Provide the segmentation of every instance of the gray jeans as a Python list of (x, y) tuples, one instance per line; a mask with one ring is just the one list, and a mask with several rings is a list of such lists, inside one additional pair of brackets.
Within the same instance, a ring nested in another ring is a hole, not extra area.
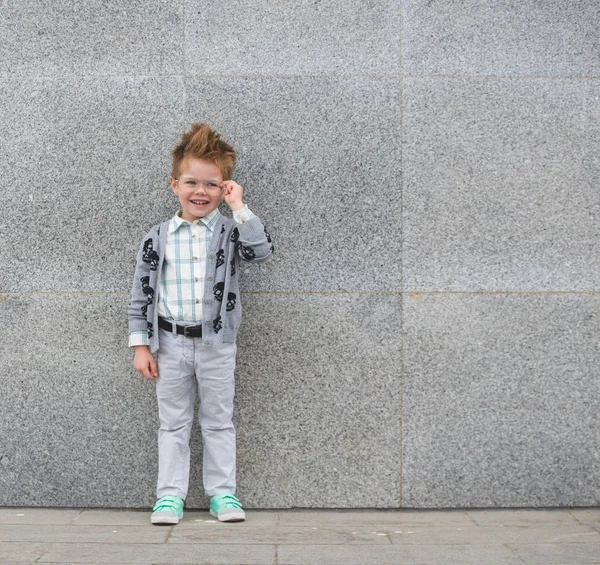
[(235, 494), (236, 456), (236, 435), (232, 421), (235, 384), (234, 379), (236, 345), (227, 343), (214, 348), (203, 346), (201, 338), (188, 338), (158, 328), (160, 345), (157, 355), (158, 376), (156, 386), (160, 423), (158, 435), (159, 467), (157, 490), (157, 498), (170, 494), (185, 499), (188, 491), (190, 462), (190, 434), (193, 421), (196, 396), (199, 392), (200, 402), (198, 417), (203, 439), (203, 480), (205, 493), (210, 496), (217, 494)]

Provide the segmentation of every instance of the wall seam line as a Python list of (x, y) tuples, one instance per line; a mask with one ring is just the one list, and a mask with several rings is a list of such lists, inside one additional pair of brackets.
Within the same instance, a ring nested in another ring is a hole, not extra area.
[(35, 75), (23, 74), (25, 75), (0, 76), (0, 80), (23, 80), (27, 79), (34, 80), (54, 79), (58, 80), (71, 79), (138, 79), (143, 80), (150, 79), (187, 78), (230, 79), (246, 78), (244, 79), (290, 79), (317, 78), (333, 79), (337, 78), (344, 79), (360, 79), (364, 78), (377, 79), (397, 79), (401, 76), (396, 73), (367, 74), (355, 73), (287, 74), (230, 74), (193, 73), (183, 71), (182, 73), (168, 74), (79, 74), (53, 75)]
[(403, 454), (404, 440), (403, 436), (404, 426), (404, 303), (402, 294), (404, 291), (404, 218), (403, 209), (404, 187), (403, 179), (404, 175), (403, 149), (404, 131), (404, 91), (403, 38), (403, 0), (399, 0), (400, 37), (399, 44), (399, 69), (400, 73), (399, 86), (399, 155), (400, 221), (401, 241), (400, 264), (400, 288), (401, 292), (399, 297), (400, 313), (400, 334), (399, 338), (400, 354), (400, 360), (399, 375), (400, 379), (399, 394), (399, 466), (399, 507), (403, 508)]
[[(70, 79), (137, 79), (144, 80), (148, 79), (189, 78), (199, 77), (208, 78), (237, 79), (235, 78), (276, 79), (305, 78), (349, 79), (356, 78), (380, 79), (401, 78), (399, 74), (358, 74), (354, 73), (344, 74), (331, 74), (327, 73), (319, 74), (240, 74), (224, 75), (205, 73), (190, 73), (184, 72), (180, 74), (157, 75), (149, 74), (122, 74), (118, 75), (106, 74), (41, 75), (28, 75), (0, 76), (0, 80), (36, 80), (53, 79), (57, 80)], [(407, 74), (402, 78), (431, 78), (470, 79), (501, 79), (534, 80), (538, 79), (549, 80), (586, 80), (593, 81), (600, 80), (600, 76), (567, 76), (559, 75), (555, 76), (547, 75), (482, 75), (460, 74), (453, 75), (433, 74)]]
[[(411, 294), (423, 298), (429, 295), (600, 295), (600, 291), (326, 291), (262, 291), (242, 290), (242, 294), (248, 295), (252, 294), (275, 295), (363, 295), (400, 296), (405, 295), (412, 298)], [(75, 290), (60, 290), (52, 291), (0, 291), (0, 296), (39, 295), (64, 295), (79, 294), (102, 295), (129, 295), (130, 291)]]

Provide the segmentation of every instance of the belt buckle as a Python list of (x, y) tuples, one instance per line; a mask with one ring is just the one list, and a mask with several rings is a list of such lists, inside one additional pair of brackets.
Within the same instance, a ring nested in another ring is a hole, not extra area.
[(183, 333), (184, 337), (189, 338), (193, 337), (188, 333), (188, 329), (190, 331), (197, 330), (202, 328), (202, 327), (201, 323), (197, 325), (188, 325), (183, 327)]

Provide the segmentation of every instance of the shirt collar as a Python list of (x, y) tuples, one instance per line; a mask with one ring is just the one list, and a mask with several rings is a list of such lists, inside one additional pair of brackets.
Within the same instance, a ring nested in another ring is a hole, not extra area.
[[(201, 223), (205, 225), (212, 233), (215, 225), (219, 219), (221, 214), (218, 209), (216, 209), (206, 216), (198, 219), (192, 223), (198, 225)], [(181, 211), (180, 209), (172, 219), (169, 225), (169, 233), (173, 233), (183, 225), (191, 225), (193, 224), (181, 218)]]

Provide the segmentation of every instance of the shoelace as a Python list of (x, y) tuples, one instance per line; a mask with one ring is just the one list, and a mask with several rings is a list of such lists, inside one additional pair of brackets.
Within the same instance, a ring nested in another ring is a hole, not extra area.
[(181, 507), (181, 503), (177, 496), (167, 495), (157, 501), (156, 505), (154, 506), (153, 511), (168, 510), (172, 510), (179, 513)]

